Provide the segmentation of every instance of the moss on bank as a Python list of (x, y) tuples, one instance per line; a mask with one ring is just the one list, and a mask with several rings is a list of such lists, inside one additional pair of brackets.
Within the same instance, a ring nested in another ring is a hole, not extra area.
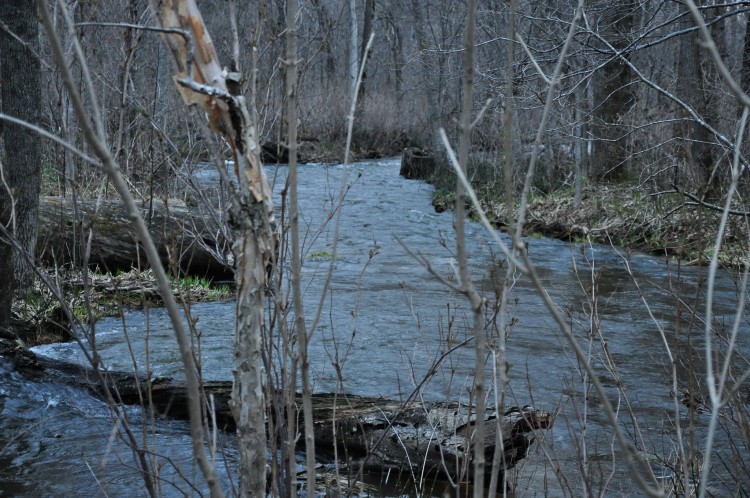
[[(588, 186), (583, 189), (580, 206), (575, 206), (573, 188), (568, 188), (530, 199), (527, 218), (523, 228), (524, 235), (541, 234), (545, 236), (573, 242), (589, 241), (595, 243), (611, 244), (660, 256), (680, 259), (690, 264), (707, 264), (711, 257), (721, 215), (718, 211), (688, 204), (683, 196), (677, 193), (659, 194), (648, 192), (636, 183)], [(719, 264), (724, 267), (740, 267), (748, 261), (748, 231), (744, 217), (730, 216), (719, 257)], [(482, 195), (482, 204), (491, 221), (500, 229), (508, 226), (504, 203), (493, 196)], [(454, 194), (444, 187), (436, 191), (433, 202), (438, 211), (453, 207)]]

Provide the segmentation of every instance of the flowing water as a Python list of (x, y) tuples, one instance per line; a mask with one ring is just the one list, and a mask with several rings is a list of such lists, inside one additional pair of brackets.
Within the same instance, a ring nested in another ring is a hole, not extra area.
[[(466, 400), (475, 365), (472, 343), (443, 354), (469, 337), (469, 308), (464, 298), (433, 276), (411, 253), (425, 257), (436, 276), (455, 283), (453, 213), (435, 213), (430, 204), (432, 186), (399, 178), (397, 159), (355, 164), (348, 171), (342, 166), (306, 165), (300, 168), (300, 207), (305, 256), (303, 282), (308, 325), (321, 307), (311, 346), (312, 377), (315, 391), (406, 398), (419, 384), (426, 400)], [(541, 238), (528, 238), (528, 250), (546, 289), (587, 350), (611, 400), (619, 400), (623, 424), (633, 442), (638, 438), (635, 419), (657, 474), (667, 471), (654, 460), (674, 458), (673, 402), (670, 371), (660, 327), (672, 343), (686, 348), (690, 317), (685, 310), (703, 290), (704, 268), (682, 268), (651, 256), (621, 253), (609, 247), (567, 243)], [(128, 451), (111, 436), (112, 424), (107, 406), (70, 387), (41, 384), (21, 379), (7, 367), (0, 370), (0, 495), (49, 496), (75, 492), (119, 496), (143, 494)], [(609, 490), (623, 494), (635, 493), (594, 392), (583, 381), (581, 366), (528, 278), (517, 274), (506, 318), (513, 323), (507, 350), (511, 382), (506, 405), (528, 405), (558, 413), (556, 423), (546, 436), (545, 449), (562, 468), (573, 489), (579, 489), (578, 445), (584, 430), (591, 474), (612, 477)], [(99, 321), (96, 328), (100, 355), (110, 369), (132, 370), (134, 359), (143, 370), (148, 359), (155, 375), (180, 376), (180, 359), (168, 319), (162, 308)], [(203, 376), (213, 380), (231, 380), (234, 302), (195, 304), (190, 310), (200, 335)], [(163, 421), (142, 425), (138, 411), (132, 409), (135, 431), (151, 431), (158, 450), (175, 462), (164, 466), (165, 494), (191, 492), (174, 467), (194, 476), (186, 428), (183, 423)], [(494, 301), (499, 280), (505, 273), (501, 254), (480, 224), (467, 224), (472, 277), (490, 302)], [(516, 476), (520, 495), (561, 494), (553, 471), (543, 452), (533, 452)], [(731, 326), (739, 297), (733, 275), (723, 271), (716, 286), (716, 323)], [(335, 225), (331, 217), (344, 173), (347, 184), (332, 278), (324, 295), (323, 287), (333, 250)], [(71, 343), (36, 348), (38, 353), (69, 359), (83, 357)], [(596, 314), (603, 337), (591, 334), (589, 290), (595, 277), (598, 291)], [(739, 338), (739, 350), (748, 354), (748, 324), (743, 322)], [(216, 180), (209, 170), (194, 175), (209, 190)], [(287, 168), (270, 171), (278, 195)], [(702, 326), (696, 322), (690, 341), (701, 348)], [(437, 359), (443, 360), (436, 374), (422, 384), (424, 376)], [(601, 352), (601, 337), (617, 370), (613, 373)], [(697, 414), (698, 429), (706, 425), (707, 414)], [(230, 468), (236, 460), (231, 448), (225, 456)], [(618, 382), (624, 385), (627, 399), (618, 395)], [(626, 400), (634, 416), (626, 414)], [(681, 362), (680, 376), (687, 379)]]

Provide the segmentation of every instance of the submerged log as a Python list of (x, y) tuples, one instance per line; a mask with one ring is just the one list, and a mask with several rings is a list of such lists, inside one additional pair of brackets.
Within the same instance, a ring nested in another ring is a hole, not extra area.
[[(329, 405), (331, 399), (316, 400), (315, 420), (316, 448), (332, 448), (336, 443), (349, 458), (361, 458), (367, 467), (381, 470), (396, 469), (413, 471), (416, 475), (431, 475), (446, 476), (456, 480), (464, 470), (467, 480), (470, 476), (471, 448), (477, 444), (474, 437), (475, 415), (470, 405), (458, 403), (440, 403), (426, 404), (415, 402), (405, 407), (399, 402), (377, 398), (347, 397), (341, 400), (335, 418)], [(527, 455), (527, 451), (534, 439), (533, 431), (551, 428), (552, 414), (527, 407), (514, 407), (499, 417), (493, 410), (487, 410), (484, 441), (479, 442), (490, 463), (495, 451), (497, 432), (501, 430), (504, 451), (503, 468), (510, 469)]]
[[(37, 246), (39, 259), (48, 264), (79, 263), (85, 241), (80, 240), (82, 232), (86, 237), (90, 228), (93, 234), (90, 263), (108, 271), (123, 270), (147, 266), (128, 213), (119, 200), (106, 200), (102, 202), (97, 213), (95, 201), (77, 200), (78, 219), (71, 199), (58, 197), (44, 197), (40, 199), (39, 230)], [(165, 267), (174, 268), (175, 263), (183, 273), (219, 280), (233, 279), (233, 272), (230, 264), (229, 247), (222, 236), (223, 232), (217, 221), (209, 214), (178, 201), (173, 201), (165, 206), (163, 202), (140, 203), (139, 207), (150, 227), (150, 231)]]
[[(448, 476), (455, 480), (471, 463), (471, 448), (478, 443), (474, 439), (475, 416), (470, 405), (455, 403), (431, 403), (412, 402), (406, 405), (400, 402), (383, 398), (327, 394), (315, 394), (313, 398), (316, 455), (317, 459), (333, 461), (334, 446), (352, 463), (364, 465), (366, 469), (385, 471), (393, 469), (412, 471), (417, 475)], [(498, 431), (502, 433), (504, 454), (503, 469), (510, 469), (526, 456), (529, 447), (535, 439), (533, 432), (550, 428), (554, 419), (550, 413), (527, 407), (510, 409), (500, 416), (492, 410), (487, 411), (484, 441), (480, 442), (490, 462), (493, 455)], [(186, 390), (183, 383), (170, 378), (144, 379), (124, 372), (104, 372), (108, 387), (118, 401), (125, 404), (141, 404), (145, 388), (150, 390), (151, 406), (159, 416), (183, 419), (187, 418)], [(103, 397), (104, 389), (96, 380), (96, 372), (83, 366), (39, 356), (14, 342), (0, 338), (0, 357), (11, 357), (17, 370), (46, 380), (76, 385)], [(210, 399), (218, 428), (234, 431), (235, 425), (229, 409), (232, 382), (208, 382), (203, 384), (204, 393)], [(298, 404), (301, 411), (301, 400), (298, 394)], [(464, 474), (469, 480), (471, 471)]]

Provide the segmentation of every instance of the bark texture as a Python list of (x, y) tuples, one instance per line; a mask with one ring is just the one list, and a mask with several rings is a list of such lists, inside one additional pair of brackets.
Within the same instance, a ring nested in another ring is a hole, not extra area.
[(750, 16), (747, 16), (745, 24), (745, 29), (744, 42), (742, 54), (742, 64), (741, 77), (740, 81), (742, 90), (746, 93), (750, 93)]
[[(79, 200), (75, 207), (71, 199), (59, 197), (44, 197), (40, 199), (39, 222), (39, 232), (37, 250), (38, 257), (47, 264), (78, 262), (81, 240), (73, 235), (91, 229), (93, 236), (89, 262), (108, 271), (147, 267), (147, 263), (127, 209), (119, 200), (103, 201), (97, 209), (96, 202)], [(198, 208), (192, 208), (176, 200), (166, 205), (160, 202), (152, 205), (142, 202), (138, 206), (142, 216), (149, 221), (151, 236), (159, 252), (163, 265), (186, 274), (202, 276), (218, 280), (233, 279), (231, 250), (224, 239), (220, 220)], [(76, 206), (79, 213), (75, 217)]]
[[(717, 85), (717, 75), (701, 46), (703, 36), (696, 30), (685, 34), (680, 39), (677, 88), (678, 96), (691, 107), (700, 116), (708, 122), (718, 127), (720, 122), (718, 108), (720, 103), (711, 99), (711, 88)], [(685, 111), (681, 111), (682, 123), (676, 132), (682, 139), (682, 159), (685, 171), (693, 173), (693, 178), (676, 178), (674, 182), (694, 184), (711, 199), (717, 197), (720, 178), (713, 174), (715, 160), (713, 135), (701, 124), (688, 115)], [(718, 48), (726, 61), (726, 44), (723, 39), (724, 22), (719, 19), (711, 24), (711, 30)], [(679, 11), (686, 17), (681, 26), (685, 29), (693, 27), (694, 22), (687, 6), (681, 6)], [(708, 12), (705, 20), (711, 21)], [(707, 3), (698, 1), (698, 5)]]
[(337, 443), (351, 459), (361, 459), (367, 467), (380, 470), (397, 469), (411, 470), (417, 474), (439, 475), (456, 479), (477, 455), (492, 457), (498, 432), (501, 431), (505, 470), (509, 469), (526, 456), (535, 430), (550, 428), (553, 420), (551, 414), (528, 407), (510, 409), (500, 416), (492, 409), (487, 410), (481, 421), (485, 427), (481, 440), (477, 440), (477, 421), (475, 407), (457, 403), (412, 404), (405, 408), (398, 402), (377, 398), (349, 397), (339, 402), (334, 421), (331, 398), (314, 397), (315, 406), (316, 446), (321, 452)]
[(634, 14), (638, 2), (627, 0), (613, 5), (606, 3), (596, 5), (599, 10), (597, 21), (599, 33), (613, 48), (601, 47), (610, 60), (593, 75), (594, 89), (594, 108), (592, 124), (592, 131), (595, 137), (593, 155), (593, 177), (598, 180), (620, 180), (627, 166), (627, 131), (624, 120), (634, 105), (635, 95), (630, 84), (633, 79), (632, 71), (611, 50), (621, 51), (627, 47), (634, 25)]
[[(25, 0), (3, 0), (0, 4), (0, 21), (6, 24), (11, 34), (0, 28), (0, 75), (2, 98), (2, 112), (36, 125), (40, 119), (41, 85), (40, 62), (36, 55), (39, 48), (36, 3)], [(22, 127), (5, 121), (1, 127), (5, 154), (0, 157), (0, 220), (20, 243), (28, 253), (33, 255), (36, 241), (36, 225), (41, 174), (41, 150), (39, 137)], [(31, 282), (32, 268), (23, 255), (15, 251), (0, 238), (0, 327), (7, 326), (10, 314), (10, 306), (15, 293), (24, 292)]]
[(212, 41), (194, 0), (153, 0), (152, 7), (162, 28), (186, 30), (191, 39), (175, 32), (163, 35), (178, 65), (175, 80), (186, 104), (198, 104), (206, 114), (209, 126), (223, 135), (232, 148), (240, 187), (233, 193), (229, 216), (229, 224), (233, 233), (234, 249), (237, 258), (235, 278), (237, 287), (237, 321), (234, 344), (234, 379), (231, 406), (237, 426), (240, 459), (239, 492), (241, 496), (264, 496), (266, 492), (266, 443), (264, 378), (262, 356), (263, 299), (266, 282), (266, 267), (270, 264), (275, 246), (272, 192), (259, 161), (260, 149), (245, 100), (242, 96), (229, 94), (227, 81)]

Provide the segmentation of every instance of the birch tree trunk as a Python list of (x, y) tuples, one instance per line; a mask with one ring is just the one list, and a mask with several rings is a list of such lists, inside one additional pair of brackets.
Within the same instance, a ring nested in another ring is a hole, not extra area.
[[(484, 483), (485, 449), (482, 443), (485, 436), (486, 389), (484, 372), (487, 354), (484, 332), (483, 300), (472, 283), (468, 266), (468, 255), (465, 242), (465, 187), (459, 180), (456, 191), (456, 218), (455, 222), (457, 259), (459, 268), (461, 290), (469, 301), (472, 311), (472, 327), (475, 338), (475, 364), (473, 394), (476, 407), (476, 419), (475, 430), (471, 441), (473, 445), (473, 461), (474, 465), (473, 482), (478, 483), (474, 490), (474, 498), (482, 498), (485, 489), (480, 483)], [(460, 122), (459, 154), (457, 159), (465, 176), (467, 170), (472, 122), (473, 100), (476, 0), (468, 0), (464, 53), (464, 72), (463, 93)]]
[(228, 221), (233, 232), (236, 269), (237, 301), (233, 364), (234, 381), (230, 406), (237, 425), (240, 466), (238, 473), (240, 496), (263, 497), (266, 492), (266, 447), (264, 375), (262, 357), (263, 298), (266, 281), (266, 269), (274, 249), (272, 193), (260, 163), (256, 135), (244, 97), (228, 93), (226, 80), (213, 45), (194, 0), (162, 0), (159, 4), (151, 3), (162, 27), (172, 31), (163, 37), (175, 57), (178, 71), (174, 78), (186, 105), (197, 104), (205, 110), (210, 127), (222, 134), (232, 148), (240, 188), (233, 192)]
[(348, 55), (348, 70), (350, 90), (350, 97), (352, 102), (356, 96), (355, 94), (359, 68), (358, 65), (358, 23), (356, 13), (356, 0), (349, 0), (350, 26), (350, 39)]

